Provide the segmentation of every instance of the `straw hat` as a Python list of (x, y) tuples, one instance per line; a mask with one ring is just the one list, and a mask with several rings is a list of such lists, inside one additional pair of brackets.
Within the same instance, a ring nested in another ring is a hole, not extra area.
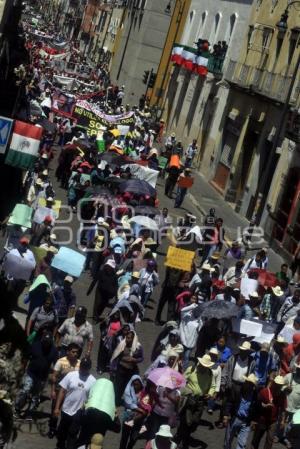
[(283, 376), (278, 375), (278, 376), (275, 377), (274, 382), (274, 383), (278, 385), (283, 385), (281, 386), (285, 385), (285, 380)]
[(249, 297), (254, 298), (258, 298), (259, 296), (257, 292), (255, 291), (251, 293), (249, 293)]
[(279, 334), (275, 340), (277, 343), (282, 344), (286, 344), (284, 345), (288, 344), (285, 340), (283, 336), (280, 335)]
[(37, 180), (35, 182), (36, 185), (39, 186), (43, 186), (43, 181), (39, 178), (37, 178)]
[(270, 345), (267, 343), (265, 342), (261, 344), (260, 351), (267, 352), (271, 351), (270, 350)]
[(217, 355), (218, 356), (219, 354), (219, 350), (218, 352), (217, 348), (213, 347), (209, 349), (209, 354)]
[(248, 341), (244, 341), (240, 347), (239, 345), (239, 349), (243, 351), (251, 351), (251, 343)]
[(69, 282), (71, 285), (74, 281), (74, 280), (72, 276), (68, 275), (64, 278), (64, 281)]
[(245, 382), (249, 382), (255, 385), (256, 387), (258, 380), (257, 378), (253, 373), (247, 376), (243, 376), (243, 377), (245, 381)]
[(158, 431), (155, 435), (158, 436), (166, 438), (173, 438), (173, 436), (171, 432), (170, 426), (165, 424), (166, 425), (161, 425)]
[(210, 368), (214, 365), (214, 363), (211, 359), (210, 355), (208, 354), (206, 354), (202, 357), (197, 357), (198, 361), (203, 367)]
[(54, 253), (52, 254), (56, 254), (58, 253), (58, 249), (53, 246), (49, 246), (51, 247), (47, 248), (47, 252)]
[(140, 277), (140, 272), (136, 271), (135, 270), (132, 274), (132, 278), (134, 278), (139, 279)]
[(221, 253), (219, 252), (215, 252), (211, 255), (211, 259), (213, 259), (217, 260), (221, 257)]
[(206, 270), (212, 272), (216, 271), (215, 270), (215, 269), (211, 267), (212, 266), (206, 263), (205, 262), (202, 266), (202, 270)]
[(275, 286), (277, 287), (272, 287), (272, 290), (275, 296), (279, 297), (283, 296), (284, 293), (279, 286)]
[(91, 441), (91, 449), (102, 449), (103, 445), (104, 437), (101, 433), (97, 433), (93, 435)]

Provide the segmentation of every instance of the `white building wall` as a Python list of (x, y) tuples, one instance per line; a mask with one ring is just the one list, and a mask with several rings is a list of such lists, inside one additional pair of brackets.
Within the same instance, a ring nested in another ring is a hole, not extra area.
[[(220, 130), (229, 90), (225, 82), (221, 81), (210, 74), (203, 81), (196, 75), (186, 75), (186, 71), (182, 69), (177, 80), (171, 82), (176, 83), (176, 95), (169, 95), (166, 102), (166, 110), (168, 110), (168, 130), (176, 132), (177, 137), (187, 145), (191, 139), (197, 138), (200, 145), (205, 132), (205, 140), (207, 147), (201, 157), (201, 171), (210, 178), (213, 174), (213, 161), (217, 143), (221, 135)], [(190, 9), (181, 43), (193, 47), (199, 38), (209, 40), (211, 47), (219, 41), (227, 40), (228, 48), (223, 67), (223, 74), (226, 69), (227, 63), (231, 58), (237, 61), (245, 35), (248, 31), (248, 24), (253, 0), (203, 0), (192, 0)], [(208, 99), (214, 91), (214, 97), (208, 104)], [(173, 84), (169, 90), (175, 91)], [(189, 76), (190, 80), (186, 82)]]

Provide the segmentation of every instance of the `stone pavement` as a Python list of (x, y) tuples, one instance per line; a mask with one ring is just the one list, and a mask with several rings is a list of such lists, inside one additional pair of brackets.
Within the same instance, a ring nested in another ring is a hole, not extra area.
[[(243, 235), (243, 230), (249, 227), (249, 222), (246, 218), (235, 212), (228, 202), (209, 184), (203, 175), (198, 172), (193, 174), (194, 176), (194, 184), (191, 190), (188, 194), (188, 198), (201, 215), (202, 217), (206, 216), (211, 208), (215, 208), (217, 217), (223, 218), (224, 222), (224, 227), (226, 231), (225, 237), (230, 241), (235, 240)], [(269, 269), (276, 272), (282, 263), (286, 262), (281, 256), (269, 247), (268, 255), (270, 264), (269, 263)], [(252, 240), (252, 246), (253, 250), (248, 250), (249, 257), (255, 254), (255, 249), (257, 248), (268, 247), (268, 243), (264, 241), (260, 244), (255, 244), (255, 237)]]

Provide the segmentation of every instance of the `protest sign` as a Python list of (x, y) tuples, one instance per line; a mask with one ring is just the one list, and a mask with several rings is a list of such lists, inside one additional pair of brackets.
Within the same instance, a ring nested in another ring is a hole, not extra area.
[(71, 117), (76, 101), (76, 100), (75, 96), (69, 95), (59, 89), (56, 89), (52, 96), (52, 111), (59, 115), (65, 116), (67, 117)]
[(17, 249), (10, 251), (7, 255), (3, 264), (3, 268), (5, 275), (18, 280), (29, 280), (31, 276), (32, 272), (35, 268), (36, 264), (34, 260), (30, 260), (17, 254)]
[(32, 225), (31, 219), (33, 211), (34, 210), (30, 207), (24, 204), (16, 204), (16, 205), (13, 210), (8, 222), (9, 225), (18, 225), (27, 228), (31, 228), (31, 223)]
[[(49, 209), (54, 211), (55, 218), (58, 218), (61, 206), (61, 200), (55, 200), (53, 204), (52, 209)], [(38, 201), (39, 206), (47, 208), (46, 207), (46, 199), (42, 197), (43, 198), (39, 198), (39, 203)]]
[(77, 278), (80, 276), (83, 270), (86, 258), (85, 256), (78, 252), (66, 247), (61, 247), (58, 252), (54, 257), (52, 261), (51, 266), (68, 274)]
[(194, 178), (190, 177), (186, 176), (188, 177), (180, 177), (178, 181), (178, 186), (181, 188), (191, 188), (194, 182)]
[(168, 249), (167, 255), (166, 257), (165, 266), (185, 271), (190, 271), (192, 267), (192, 263), (195, 256), (195, 255), (194, 251), (182, 250), (184, 249), (176, 248), (172, 246), (171, 245)]
[(240, 287), (241, 291), (241, 294), (244, 298), (249, 299), (249, 294), (250, 294), (257, 291), (258, 287), (258, 281), (253, 279), (250, 279), (246, 277), (241, 279), (241, 283)]
[(4, 154), (6, 150), (9, 139), (11, 135), (12, 126), (13, 124), (13, 120), (6, 117), (1, 117), (0, 115), (0, 154)]
[(260, 337), (261, 335), (263, 326), (261, 322), (257, 320), (253, 321), (242, 319), (233, 318), (232, 321), (232, 331), (238, 333), (243, 334), (254, 337)]
[(52, 218), (52, 223), (54, 222), (58, 215), (57, 214), (54, 210), (46, 207), (41, 207), (41, 206), (36, 209), (33, 219), (33, 222), (39, 224), (43, 223), (46, 217), (49, 216)]

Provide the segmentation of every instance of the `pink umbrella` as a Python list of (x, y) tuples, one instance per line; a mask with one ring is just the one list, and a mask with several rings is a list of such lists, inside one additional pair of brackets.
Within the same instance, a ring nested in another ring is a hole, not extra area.
[(181, 388), (186, 385), (186, 381), (183, 375), (176, 371), (168, 367), (163, 367), (161, 368), (157, 368), (151, 371), (148, 377), (148, 380), (152, 381), (155, 385), (163, 387), (172, 389)]

